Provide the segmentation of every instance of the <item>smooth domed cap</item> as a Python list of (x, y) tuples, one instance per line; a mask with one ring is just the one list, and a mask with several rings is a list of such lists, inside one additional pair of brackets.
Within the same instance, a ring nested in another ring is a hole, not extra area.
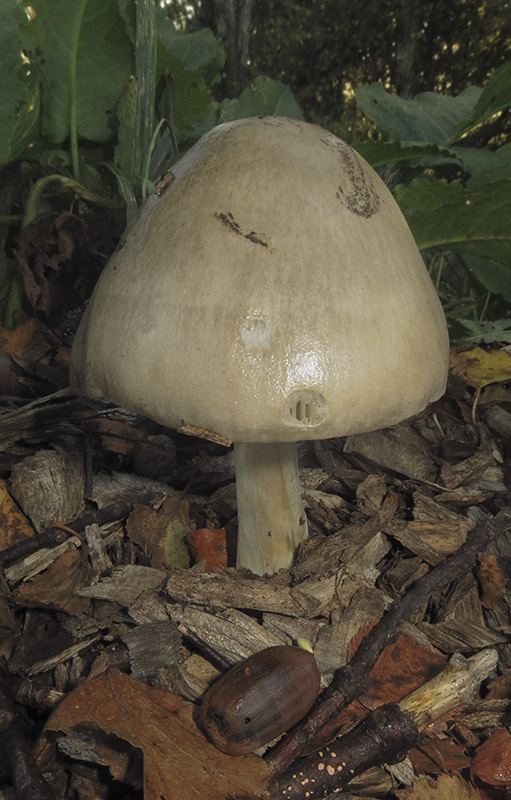
[(216, 127), (185, 155), (150, 198), (101, 277), (77, 335), (72, 354), (72, 386), (80, 393), (108, 399), (175, 429), (197, 426), (238, 442), (286, 442), (360, 433), (392, 425), (418, 412), (445, 391), (448, 357), (448, 336), (442, 308), (402, 213), (380, 178), (352, 148), (320, 127), (292, 119), (270, 117), (245, 119)]

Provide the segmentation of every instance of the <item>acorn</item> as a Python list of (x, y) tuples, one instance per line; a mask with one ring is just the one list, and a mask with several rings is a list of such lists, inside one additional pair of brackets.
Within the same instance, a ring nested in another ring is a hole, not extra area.
[(200, 716), (202, 725), (208, 737), (220, 750), (231, 755), (242, 755), (252, 752), (294, 726), (311, 708), (318, 694), (320, 685), (320, 673), (313, 655), (302, 647), (286, 646), (274, 646), (258, 652), (237, 664), (220, 678), (207, 692), (201, 705)]

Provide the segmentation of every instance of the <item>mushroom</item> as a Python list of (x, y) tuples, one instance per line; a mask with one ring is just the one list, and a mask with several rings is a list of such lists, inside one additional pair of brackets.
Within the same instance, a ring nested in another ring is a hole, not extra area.
[(371, 167), (347, 144), (316, 125), (279, 117), (258, 117), (218, 125), (185, 154), (150, 197), (101, 276), (77, 334), (72, 351), (71, 382), (75, 392), (109, 400), (177, 430), (234, 442), (239, 527), (237, 564), (261, 575), (290, 567), (297, 547), (308, 535), (297, 465), (297, 442), (367, 432), (391, 426), (423, 410), (445, 391), (448, 357), (448, 335), (442, 308), (407, 224), (392, 195)]

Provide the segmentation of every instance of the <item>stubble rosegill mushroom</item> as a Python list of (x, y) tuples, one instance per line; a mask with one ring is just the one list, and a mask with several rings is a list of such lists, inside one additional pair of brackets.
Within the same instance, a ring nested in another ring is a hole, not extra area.
[(101, 277), (79, 329), (72, 351), (71, 383), (76, 392), (115, 402), (176, 430), (213, 432), (234, 442), (239, 527), (237, 564), (262, 575), (290, 566), (297, 546), (308, 537), (297, 466), (297, 441), (345, 436), (391, 426), (417, 413), (444, 393), (447, 372), (448, 336), (442, 308), (409, 229), (393, 197), (373, 169), (344, 142), (317, 126), (284, 117), (248, 118), (216, 127), (187, 152), (150, 198)]

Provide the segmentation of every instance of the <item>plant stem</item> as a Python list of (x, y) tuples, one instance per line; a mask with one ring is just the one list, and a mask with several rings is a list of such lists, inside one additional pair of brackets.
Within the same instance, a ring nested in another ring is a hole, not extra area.
[(77, 93), (77, 52), (84, 14), (87, 4), (87, 0), (83, 0), (78, 10), (76, 22), (74, 28), (71, 49), (72, 58), (71, 63), (70, 88), (70, 144), (73, 173), (73, 177), (78, 182), (80, 178), (80, 172), (78, 142), (77, 121), (78, 91)]

